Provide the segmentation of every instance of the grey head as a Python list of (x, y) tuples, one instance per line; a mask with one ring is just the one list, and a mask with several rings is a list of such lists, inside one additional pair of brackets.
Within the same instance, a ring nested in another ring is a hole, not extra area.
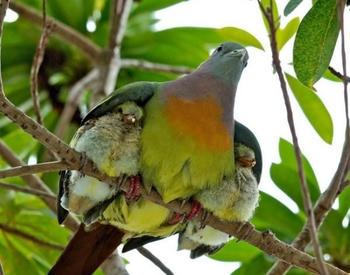
[(221, 78), (228, 84), (237, 87), (240, 78), (243, 70), (246, 67), (248, 59), (248, 52), (244, 47), (239, 44), (231, 42), (226, 42), (217, 47), (208, 60), (203, 63), (199, 66), (198, 70), (211, 73)]

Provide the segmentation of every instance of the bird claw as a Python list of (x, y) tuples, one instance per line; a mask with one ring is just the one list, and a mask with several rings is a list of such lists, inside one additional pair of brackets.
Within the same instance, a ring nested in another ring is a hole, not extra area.
[(174, 212), (172, 216), (170, 218), (167, 223), (170, 225), (174, 225), (179, 223), (183, 223), (185, 220), (185, 215), (183, 214), (179, 214), (181, 213)]
[(201, 204), (201, 203), (197, 202), (199, 201), (193, 200), (191, 203), (191, 209), (189, 213), (185, 216), (186, 220), (189, 221), (195, 218), (200, 212), (203, 208)]
[(139, 175), (137, 175), (129, 178), (129, 183), (127, 192), (125, 194), (126, 199), (129, 201), (136, 201), (140, 198), (141, 194), (141, 179)]

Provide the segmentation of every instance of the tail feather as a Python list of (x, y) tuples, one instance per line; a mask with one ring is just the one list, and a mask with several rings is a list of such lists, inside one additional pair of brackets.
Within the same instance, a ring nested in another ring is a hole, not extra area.
[(100, 225), (93, 230), (88, 232), (85, 231), (83, 223), (74, 235), (57, 261), (48, 274), (51, 275), (85, 275), (92, 274), (112, 253), (120, 244), (124, 233), (115, 227), (108, 225)]

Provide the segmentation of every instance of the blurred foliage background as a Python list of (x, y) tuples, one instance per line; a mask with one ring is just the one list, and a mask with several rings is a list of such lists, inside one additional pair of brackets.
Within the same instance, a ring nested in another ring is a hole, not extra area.
[[(154, 12), (183, 1), (181, 0), (142, 0), (134, 3), (129, 19), (124, 39), (121, 48), (121, 57), (144, 60), (152, 62), (194, 68), (207, 57), (210, 49), (227, 40), (234, 41), (263, 50), (263, 46), (251, 33), (229, 26), (221, 29), (190, 27), (179, 27), (159, 31), (154, 27), (156, 22)], [(0, 259), (6, 274), (46, 274), (71, 235), (70, 231), (58, 225), (55, 216), (38, 197), (31, 195), (0, 188)], [(78, 48), (52, 34), (50, 38), (39, 74), (39, 95), (44, 124), (50, 131), (54, 132), (72, 86), (95, 66)], [(306, 221), (292, 145), (282, 138), (278, 143), (281, 163), (264, 164), (271, 165), (270, 172), (273, 183), (298, 205), (299, 209), (297, 213), (293, 212), (282, 202), (266, 193), (261, 192), (261, 200), (252, 222), (260, 230), (272, 230), (280, 240), (291, 243)], [(317, 45), (319, 37), (315, 34), (312, 41), (306, 37), (311, 24), (303, 20), (306, 30), (301, 30), (295, 50), (297, 78), (287, 75), (288, 82), (303, 111), (316, 131), (325, 142), (330, 143), (333, 135), (332, 119), (323, 103), (312, 89), (312, 85), (323, 75), (335, 81), (340, 81), (326, 70), (333, 52), (339, 29), (337, 27), (327, 36), (325, 49), (314, 49), (316, 57), (322, 51), (328, 53), (319, 57), (324, 63), (305, 62), (303, 51), (305, 47), (311, 48), (310, 43)], [(6, 94), (13, 103), (30, 116), (34, 116), (32, 99), (30, 93), (30, 72), (36, 47), (41, 33), (40, 27), (20, 16), (15, 22), (5, 23), (2, 47), (2, 72)], [(47, 14), (81, 33), (102, 48), (107, 46), (109, 28), (110, 0), (72, 0), (68, 1), (50, 0), (47, 3)], [(350, 271), (350, 227), (348, 210), (350, 205), (350, 189), (348, 188), (339, 196), (339, 208), (331, 210), (320, 230), (321, 244), (327, 260), (345, 270)], [(233, 240), (211, 258), (220, 261), (241, 263), (240, 267), (231, 274), (264, 274), (275, 261), (256, 248), (244, 242), (237, 242)], [(47, 154), (42, 146), (3, 116), (0, 116), (0, 138), (24, 162), (32, 164), (46, 160)], [(276, 17), (286, 24), (283, 29), (278, 22), (277, 40), (280, 52), (289, 39), (293, 37), (297, 31), (301, 20), (290, 15), (300, 1), (290, 1), (287, 7), (278, 7), (274, 2)], [(169, 72), (162, 72), (129, 67), (121, 69), (116, 87), (139, 80), (164, 81), (176, 78), (177, 74)], [(68, 142), (79, 124), (80, 120), (89, 108), (92, 91), (87, 89), (84, 93), (64, 139)], [(317, 179), (309, 162), (304, 158), (305, 171), (313, 203), (321, 195)], [(310, 2), (310, 7), (321, 25), (327, 20), (334, 23), (332, 15), (318, 16), (331, 6), (312, 7)], [(50, 189), (56, 192), (58, 177), (57, 172), (39, 175)], [(56, 248), (48, 247), (9, 231), (7, 227), (29, 235), (44, 242), (58, 244)], [(17, 3), (24, 4), (41, 12), (42, 0), (17, 0)], [(15, 177), (1, 180), (6, 183), (27, 186), (23, 178)], [(298, 269), (292, 269), (288, 274), (306, 274)], [(0, 168), (8, 168), (7, 164), (0, 158)], [(309, 76), (306, 72), (315, 70), (316, 74)], [(88, 31), (87, 24), (95, 28), (92, 32)], [(279, 12), (278, 8), (285, 8), (284, 12)], [(265, 6), (270, 1), (262, 1)]]

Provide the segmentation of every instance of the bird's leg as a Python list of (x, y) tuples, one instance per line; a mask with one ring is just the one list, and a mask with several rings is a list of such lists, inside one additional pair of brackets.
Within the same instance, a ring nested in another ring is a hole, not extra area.
[(186, 220), (191, 220), (196, 217), (203, 208), (201, 204), (197, 201), (196, 200), (192, 200), (191, 205), (191, 209), (189, 213), (185, 216)]
[[(203, 211), (203, 209), (202, 204), (195, 200), (192, 200), (191, 203), (191, 208), (188, 214), (182, 214), (175, 212), (173, 214), (168, 221), (168, 224), (172, 225), (174, 224), (181, 223), (192, 220), (193, 219), (201, 212), (199, 211)], [(182, 203), (181, 207), (188, 201), (186, 200), (185, 199)]]
[(141, 195), (141, 189), (142, 185), (141, 183), (141, 179), (139, 175), (135, 175), (137, 176), (131, 176), (129, 179), (128, 189), (125, 193), (125, 196), (127, 200), (131, 201), (131, 200), (135, 201), (139, 199)]

